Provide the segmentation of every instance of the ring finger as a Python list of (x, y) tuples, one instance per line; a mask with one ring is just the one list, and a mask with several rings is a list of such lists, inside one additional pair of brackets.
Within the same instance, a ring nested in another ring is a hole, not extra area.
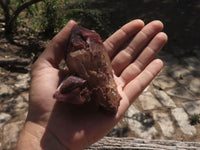
[(125, 85), (126, 84), (130, 81), (134, 79), (137, 75), (141, 73), (144, 69), (153, 59), (165, 44), (167, 40), (167, 35), (165, 33), (161, 32), (159, 33), (158, 33), (146, 47), (136, 59), (133, 63), (129, 64), (123, 71), (120, 76)]
[(159, 21), (153, 21), (145, 26), (133, 39), (126, 47), (126, 48), (121, 51), (116, 55), (112, 61), (112, 66), (114, 71), (117, 76), (121, 76), (120, 75), (125, 68), (139, 55), (152, 39), (153, 37), (163, 29), (163, 24)]

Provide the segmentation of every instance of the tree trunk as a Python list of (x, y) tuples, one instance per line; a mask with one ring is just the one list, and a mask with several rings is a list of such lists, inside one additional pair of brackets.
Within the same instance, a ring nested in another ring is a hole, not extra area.
[(10, 15), (9, 8), (10, 0), (7, 0), (4, 4), (3, 0), (0, 0), (0, 4), (2, 8), (4, 13), (4, 15), (5, 19), (4, 17), (5, 25), (5, 30), (8, 31), (8, 30), (7, 26), (9, 21), (11, 17)]
[(115, 137), (104, 137), (103, 139), (94, 144), (88, 148), (85, 149), (88, 150), (129, 150), (159, 150), (157, 149), (172, 150), (180, 149), (189, 150), (199, 150), (200, 148), (200, 143), (198, 142), (183, 142), (171, 140), (151, 140), (139, 139), (128, 137), (117, 138)]
[(13, 29), (14, 29), (16, 25), (15, 23), (18, 16), (23, 10), (27, 8), (33, 4), (37, 3), (38, 2), (43, 1), (41, 0), (31, 0), (27, 2), (26, 2), (17, 8), (12, 15), (10, 15), (9, 10), (9, 4), (10, 0), (6, 0), (6, 3), (3, 2), (3, 0), (0, 0), (0, 4), (3, 9), (5, 18), (5, 30), (6, 36), (8, 36), (13, 33)]

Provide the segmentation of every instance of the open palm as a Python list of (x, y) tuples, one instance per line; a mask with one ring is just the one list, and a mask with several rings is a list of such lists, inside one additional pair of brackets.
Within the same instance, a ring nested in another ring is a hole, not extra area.
[(30, 104), (27, 122), (34, 124), (41, 130), (41, 146), (44, 150), (50, 138), (52, 143), (53, 141), (55, 147), (51, 149), (64, 149), (68, 148), (73, 149), (82, 149), (90, 145), (106, 135), (123, 116), (126, 111), (132, 103), (137, 97), (152, 80), (162, 68), (162, 60), (152, 60), (155, 56), (165, 44), (167, 40), (166, 34), (161, 32), (163, 26), (160, 21), (154, 21), (144, 26), (144, 23), (140, 20), (134, 20), (125, 25), (117, 31), (104, 42), (104, 45), (111, 59), (113, 69), (115, 73), (115, 79), (122, 99), (117, 114), (114, 116), (106, 114), (99, 110), (94, 110), (92, 104), (74, 105), (66, 103), (58, 102), (52, 97), (57, 87), (64, 76), (63, 71), (58, 69), (58, 65), (64, 56), (66, 45), (71, 29), (75, 23), (74, 21), (70, 21), (63, 29), (61, 32), (56, 35), (50, 43), (48, 48), (44, 51), (34, 64), (32, 68), (32, 77), (30, 93)]

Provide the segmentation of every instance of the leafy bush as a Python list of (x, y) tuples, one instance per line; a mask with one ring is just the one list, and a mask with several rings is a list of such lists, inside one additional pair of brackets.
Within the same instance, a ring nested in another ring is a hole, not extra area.
[[(86, 27), (97, 31), (102, 35), (107, 36), (110, 30), (109, 27), (110, 23), (108, 19), (108, 14), (104, 13), (100, 9), (96, 9), (90, 8), (92, 2), (88, 0), (82, 0), (78, 1), (72, 0), (28, 0), (0, 0), (0, 3), (4, 11), (5, 20), (6, 24), (6, 31), (10, 33), (18, 31), (17, 27), (23, 28), (25, 32), (31, 34), (41, 33), (45, 33), (46, 36), (51, 37), (63, 27), (70, 19), (74, 19), (80, 24)], [(3, 7), (6, 6), (6, 9)], [(8, 14), (6, 17), (6, 13)]]
[(0, 0), (0, 5), (3, 11), (5, 26), (5, 31), (6, 35), (9, 35), (13, 33), (14, 29), (18, 28), (17, 27), (17, 20), (20, 13), (27, 8), (33, 4), (37, 3), (43, 0), (29, 0), (31, 1), (25, 0), (17, 0), (19, 1), (13, 0)]
[(200, 123), (200, 114), (194, 114), (190, 116), (189, 120), (191, 125), (197, 125), (195, 124)]
[(76, 20), (80, 24), (90, 29), (92, 29), (98, 32), (101, 36), (105, 37), (109, 35), (111, 30), (110, 28), (110, 24), (111, 24), (108, 18), (110, 17), (109, 14), (106, 13), (99, 9), (90, 8), (91, 2), (87, 2), (83, 0), (80, 0), (80, 1), (73, 4), (74, 5), (69, 5), (67, 10), (66, 17), (69, 18)]

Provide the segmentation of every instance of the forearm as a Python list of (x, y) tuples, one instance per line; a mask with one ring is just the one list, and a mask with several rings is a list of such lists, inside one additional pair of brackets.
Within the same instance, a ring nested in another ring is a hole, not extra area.
[(21, 133), (20, 134), (16, 148), (16, 150), (52, 150), (56, 150), (54, 149), (61, 150), (66, 150), (66, 148), (61, 144), (58, 141), (55, 137), (48, 132), (47, 132), (45, 128), (39, 125), (29, 121), (27, 122), (26, 122), (24, 127)]

